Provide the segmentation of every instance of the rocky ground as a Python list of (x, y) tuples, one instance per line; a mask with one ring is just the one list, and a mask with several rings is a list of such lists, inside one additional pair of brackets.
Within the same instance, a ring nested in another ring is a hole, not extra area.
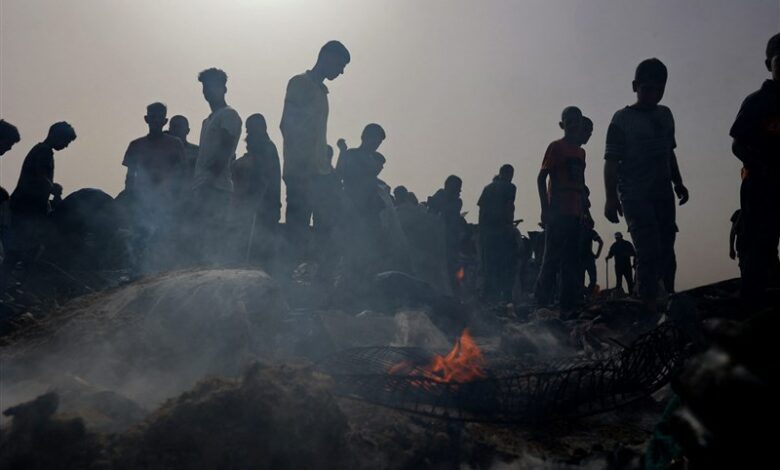
[[(642, 468), (644, 455), (673, 393), (669, 387), (620, 409), (585, 418), (496, 425), (437, 420), (339, 397), (332, 379), (312, 366), (325, 356), (350, 347), (385, 345), (421, 347), (433, 351), (447, 351), (460, 325), (468, 323), (484, 352), (540, 361), (564, 357), (596, 357), (628, 343), (653, 326), (633, 300), (604, 298), (564, 319), (554, 310), (530, 311), (520, 306), (510, 311), (468, 307), (452, 318), (440, 319), (445, 299), (423, 295), (422, 300), (361, 311), (340, 311), (308, 283), (280, 285), (259, 270), (213, 270), (170, 273), (121, 284), (71, 300), (63, 306), (32, 312), (27, 320), (14, 324), (0, 339), (3, 380), (0, 388), (4, 413), (0, 443), (0, 468), (168, 468), (342, 468), (519, 468)], [(700, 322), (703, 318), (734, 316), (734, 281), (695, 290), (679, 297), (670, 314)], [(692, 329), (694, 346), (703, 350), (707, 342)]]

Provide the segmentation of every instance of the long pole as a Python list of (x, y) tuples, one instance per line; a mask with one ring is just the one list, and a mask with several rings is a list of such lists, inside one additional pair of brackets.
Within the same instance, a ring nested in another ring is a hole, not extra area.
[(605, 258), (605, 262), (606, 278), (606, 285), (605, 290), (608, 289), (609, 289), (609, 260)]

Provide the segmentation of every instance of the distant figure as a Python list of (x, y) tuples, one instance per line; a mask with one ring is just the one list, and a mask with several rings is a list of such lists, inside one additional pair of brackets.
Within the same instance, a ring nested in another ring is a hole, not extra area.
[(280, 219), (281, 199), (281, 169), (278, 151), (267, 132), (266, 120), (262, 114), (252, 114), (246, 121), (246, 134), (247, 152), (233, 163), (234, 195), (234, 201), (239, 205), (249, 210), (247, 222), (251, 222), (252, 217), (257, 216), (257, 223), (264, 229), (268, 229), (277, 225)]
[[(591, 213), (590, 190), (586, 184), (583, 194), (584, 214), (582, 223), (581, 244), (582, 282), (584, 283), (585, 274), (588, 278), (588, 284), (586, 287), (586, 295), (594, 294), (596, 288), (598, 272), (596, 262), (602, 251), (604, 242), (594, 229), (595, 224)], [(592, 136), (593, 130), (593, 121), (589, 118), (583, 115), (581, 134), (581, 145), (584, 147), (589, 141)], [(592, 243), (596, 242), (598, 246), (596, 253), (593, 252)]]
[(167, 107), (163, 104), (158, 102), (148, 105), (144, 119), (148, 126), (149, 131), (147, 135), (134, 140), (128, 146), (122, 163), (127, 169), (125, 184), (125, 190), (134, 202), (136, 208), (134, 223), (146, 230), (153, 231), (168, 225), (179, 198), (181, 173), (185, 156), (184, 144), (178, 138), (164, 133), (163, 128), (167, 121)]
[(168, 129), (168, 134), (177, 138), (184, 144), (184, 161), (181, 175), (183, 183), (183, 189), (188, 195), (192, 184), (197, 158), (199, 151), (199, 146), (189, 142), (187, 138), (190, 132), (190, 128), (188, 120), (185, 116), (180, 115), (176, 115), (170, 118)]
[(394, 188), (393, 193), (393, 197), (394, 203), (396, 207), (404, 205), (411, 205), (415, 206), (419, 205), (419, 201), (414, 193), (409, 191), (406, 187), (401, 185)]
[(443, 189), (439, 189), (435, 194), (427, 199), (427, 208), (429, 213), (439, 215), (443, 220), (445, 227), (445, 247), (447, 262), (448, 276), (453, 286), (457, 287), (456, 275), (458, 268), (457, 264), (460, 245), (462, 240), (466, 233), (466, 223), (461, 214), (463, 204), (460, 196), (462, 188), (462, 180), (457, 176), (451, 175), (446, 178)]
[[(280, 127), (283, 137), (283, 152), (284, 156), (283, 175), (287, 193), (286, 222), (291, 238), (292, 245), (299, 247), (305, 245), (305, 238), (313, 213), (318, 210), (318, 202), (332, 203), (332, 201), (323, 201), (316, 192), (317, 179), (326, 177), (334, 171), (328, 160), (327, 153), (328, 88), (323, 84), (324, 80), (333, 80), (343, 73), (346, 66), (350, 61), (350, 53), (339, 41), (329, 41), (320, 50), (317, 61), (311, 70), (292, 77), (288, 83)], [(325, 229), (329, 231), (327, 217), (320, 217), (319, 223), (326, 225)]]
[(54, 152), (62, 150), (77, 138), (72, 126), (66, 122), (57, 122), (51, 126), (44, 141), (35, 145), (25, 158), (16, 188), (11, 196), (10, 204), (12, 213), (13, 237), (11, 248), (19, 257), (28, 259), (35, 256), (49, 230), (47, 217), (51, 209), (50, 197), (54, 198), (55, 203), (61, 199), (62, 187), (54, 181)]
[(408, 202), (409, 192), (407, 188), (402, 185), (398, 185), (393, 190), (393, 200), (395, 205), (398, 206), (404, 204)]
[(4, 155), (8, 151), (17, 143), (20, 141), (20, 134), (16, 126), (4, 120), (0, 119), (0, 156)]
[(200, 72), (198, 79), (202, 85), (203, 96), (209, 105), (211, 112), (203, 122), (200, 135), (199, 150), (193, 178), (193, 212), (200, 239), (201, 259), (215, 263), (221, 261), (225, 254), (224, 240), (229, 206), (233, 189), (233, 183), (231, 175), (231, 164), (235, 159), (235, 154), (242, 128), (242, 121), (238, 113), (226, 103), (225, 96), (227, 92), (227, 74), (219, 69), (211, 68)]
[(676, 234), (675, 193), (681, 205), (688, 201), (688, 191), (683, 183), (674, 150), (676, 146), (674, 119), (668, 107), (658, 104), (663, 97), (667, 80), (667, 68), (659, 59), (647, 59), (638, 65), (632, 86), (637, 95), (637, 102), (616, 112), (608, 129), (604, 170), (606, 194), (605, 216), (610, 222), (619, 223), (619, 215), (624, 215), (637, 252), (637, 290), (649, 312), (656, 312), (659, 281), (663, 281), (668, 293), (674, 292), (674, 278), (676, 267), (674, 248)]
[[(8, 241), (10, 226), (10, 194), (0, 185), (0, 264), (5, 257), (5, 249), (8, 245)], [(4, 120), (0, 120), (0, 157), (8, 151), (17, 143), (20, 141), (20, 134), (17, 128), (13, 125)]]
[(345, 225), (348, 227), (347, 244), (344, 248), (344, 256), (361, 275), (375, 274), (380, 267), (380, 257), (387, 256), (387, 244), (383, 242), (381, 220), (380, 215), (385, 207), (380, 191), (380, 181), (378, 177), (385, 159), (377, 150), (386, 138), (384, 129), (378, 124), (373, 123), (365, 126), (361, 136), (361, 145), (355, 148), (348, 148), (343, 138), (337, 142), (340, 152), (335, 171), (342, 180), (346, 209)]
[(636, 257), (636, 253), (633, 245), (629, 242), (624, 240), (622, 233), (618, 232), (615, 235), (615, 241), (610, 248), (606, 260), (614, 259), (616, 282), (616, 289), (622, 290), (622, 280), (626, 280), (628, 294), (632, 294), (634, 289), (633, 268), (634, 263), (631, 259)]
[(581, 289), (578, 285), (580, 277), (580, 243), (581, 223), (585, 213), (584, 202), (584, 189), (585, 151), (581, 148), (582, 140), (582, 113), (577, 107), (571, 106), (564, 109), (559, 125), (564, 132), (564, 137), (550, 144), (545, 154), (537, 180), (537, 185), (541, 207), (542, 223), (545, 229), (545, 249), (543, 259), (535, 289), (535, 295), (538, 305), (549, 305), (553, 302), (556, 283), (556, 276), (560, 271), (560, 305), (563, 310), (569, 310), (574, 307)]
[(732, 148), (734, 155), (742, 161), (745, 171), (741, 189), (741, 236), (744, 249), (740, 254), (742, 281), (741, 296), (750, 304), (760, 306), (764, 299), (766, 289), (769, 285), (772, 268), (776, 265), (778, 244), (780, 240), (780, 213), (777, 204), (780, 199), (780, 105), (780, 34), (776, 34), (767, 42), (765, 66), (771, 74), (771, 79), (765, 81), (759, 90), (751, 94), (744, 100), (729, 134), (734, 139)]
[[(600, 258), (604, 243), (602, 239), (593, 227), (593, 223), (592, 219), (588, 219), (585, 223), (583, 231), (581, 250), (583, 268), (588, 278), (588, 284), (586, 288), (588, 293), (593, 293), (595, 289), (598, 280), (597, 275), (596, 259)], [(592, 245), (595, 241), (597, 248), (594, 254)]]
[(517, 248), (515, 231), (513, 223), (515, 206), (516, 188), (512, 181), (514, 169), (511, 165), (506, 164), (501, 167), (497, 176), (484, 188), (478, 201), (479, 211), (479, 235), (482, 267), (484, 280), (483, 295), (487, 301), (511, 302), (515, 276), (517, 256)]
[(377, 150), (386, 137), (384, 129), (378, 124), (371, 123), (366, 126), (361, 135), (361, 143), (359, 147), (346, 150), (346, 144), (343, 139), (339, 140), (340, 148), (343, 148), (337, 163), (336, 170), (343, 182), (344, 193), (354, 214), (371, 224), (378, 226), (379, 222), (379, 214), (384, 207), (378, 193), (378, 176), (382, 169), (385, 159)]

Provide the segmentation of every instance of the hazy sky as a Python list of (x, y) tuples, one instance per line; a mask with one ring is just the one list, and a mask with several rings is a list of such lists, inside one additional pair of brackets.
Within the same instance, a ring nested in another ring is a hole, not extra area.
[(503, 163), (513, 163), (518, 191), (516, 216), (524, 218), (523, 230), (533, 229), (540, 218), (535, 180), (546, 145), (562, 135), (557, 125), (562, 108), (575, 104), (594, 120), (595, 130), (588, 152), (587, 182), (592, 189), (596, 227), (607, 242), (626, 225), (612, 225), (603, 218), (603, 150), (607, 125), (614, 111), (632, 102), (631, 80), (638, 61), (655, 55), (666, 63), (670, 71), (665, 102), (676, 117), (679, 162), (692, 200), (678, 211), (679, 287), (689, 287), (737, 275), (736, 264), (727, 258), (728, 218), (738, 205), (739, 163), (731, 154), (728, 130), (743, 98), (768, 76), (763, 66), (765, 41), (779, 29), (780, 8), (777, 0), (540, 0), (536, 1), (370, 0), (0, 0), (0, 116), (18, 125), (23, 139), (1, 162), (0, 184), (12, 191), (25, 153), (43, 138), (50, 123), (66, 119), (76, 127), (79, 139), (56, 157), (56, 178), (68, 192), (84, 187), (98, 187), (114, 195), (122, 189), (125, 172), (120, 162), (129, 141), (145, 134), (145, 105), (157, 100), (167, 103), (170, 114), (186, 114), (193, 130), (189, 140), (197, 142), (201, 121), (209, 112), (196, 79), (198, 71), (214, 65), (228, 72), (228, 101), (244, 117), (259, 111), (267, 117), (272, 138), (282, 147), (278, 127), (287, 79), (313, 66), (319, 47), (329, 39), (341, 39), (353, 55), (345, 75), (331, 83), (329, 137), (332, 144), (341, 136), (355, 146), (365, 123), (380, 122), (389, 135), (381, 150), (388, 159), (382, 178), (391, 185), (405, 184), (422, 199), (435, 192), (449, 173), (464, 177), (464, 208), (474, 222), (478, 195)]

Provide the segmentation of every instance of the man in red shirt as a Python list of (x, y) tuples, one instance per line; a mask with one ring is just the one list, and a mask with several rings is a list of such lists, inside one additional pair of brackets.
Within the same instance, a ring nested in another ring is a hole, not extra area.
[(583, 117), (579, 109), (573, 106), (564, 109), (560, 125), (565, 137), (550, 144), (545, 154), (537, 181), (541, 207), (542, 224), (545, 229), (545, 251), (534, 294), (539, 306), (548, 305), (553, 301), (557, 272), (561, 273), (560, 305), (562, 309), (569, 310), (575, 306), (578, 297), (579, 243), (580, 226), (584, 212), (583, 195), (585, 187), (584, 177), (585, 161), (585, 152), (581, 147), (581, 128)]

